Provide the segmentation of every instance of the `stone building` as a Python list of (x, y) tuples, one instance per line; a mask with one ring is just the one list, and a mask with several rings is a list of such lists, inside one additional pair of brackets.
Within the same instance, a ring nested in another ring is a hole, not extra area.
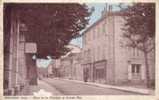
[(83, 78), (83, 69), (81, 65), (81, 48), (80, 48), (77, 46), (70, 44), (71, 45), (66, 46), (72, 50), (66, 54), (58, 59), (54, 60), (53, 61), (52, 65), (49, 66), (51, 66), (55, 69), (56, 68), (58, 69), (59, 77), (69, 79), (81, 80), (82, 82)]
[(62, 57), (61, 58), (61, 70), (63, 70), (64, 75), (62, 75), (66, 78), (80, 80), (84, 79), (83, 78), (83, 73), (82, 75), (83, 69), (81, 65), (81, 48), (75, 45), (69, 44), (71, 45), (66, 46), (72, 50), (66, 55)]
[(4, 95), (17, 95), (20, 93), (24, 86), (25, 86), (31, 82), (32, 82), (32, 79), (36, 78), (36, 71), (31, 68), (35, 68), (36, 69), (34, 61), (32, 58), (32, 54), (28, 54), (27, 52), (28, 52), (26, 48), (29, 48), (25, 46), (29, 44), (25, 43), (27, 42), (25, 38), (27, 29), (27, 26), (23, 23), (20, 21), (19, 16), (20, 16), (18, 10), (13, 8), (15, 7), (12, 5), (7, 4), (5, 5), (4, 6), (4, 76), (3, 81)]
[(39, 79), (42, 79), (44, 77), (48, 77), (48, 69), (43, 67), (38, 67), (37, 70)]
[(61, 59), (61, 63), (60, 70), (61, 68), (61, 73), (63, 73), (63, 75), (61, 75), (65, 78), (77, 80), (81, 80), (82, 82), (83, 78), (83, 67), (81, 65), (81, 52), (77, 53), (78, 52), (72, 52), (70, 53), (66, 56), (61, 58), (60, 61)]
[[(4, 25), (7, 25), (3, 27), (7, 28), (5, 29), (4, 30), (4, 41), (5, 45), (4, 50), (4, 94), (7, 93), (12, 94), (12, 95), (19, 90), (20, 86), (23, 86), (26, 82), (26, 78), (27, 74), (26, 71), (26, 67), (24, 53), (24, 42), (25, 44), (24, 34), (20, 34), (20, 23), (18, 19), (18, 16), (15, 11), (15, 13), (11, 12), (11, 9), (7, 8), (4, 8), (5, 11), (4, 16), (6, 16), (6, 19), (4, 19)], [(18, 67), (19, 66), (21, 67)]]
[(51, 61), (47, 67), (47, 72), (49, 77), (53, 76), (53, 63), (55, 62)]
[(72, 79), (77, 80), (83, 81), (83, 67), (81, 65), (82, 58), (81, 57), (81, 52), (79, 53), (72, 53), (72, 55), (71, 55), (73, 59), (72, 66)]
[[(90, 81), (107, 84), (121, 84), (125, 83), (134, 84), (134, 83), (141, 84), (146, 80), (145, 72), (145, 68), (143, 52), (135, 48), (127, 48), (122, 46), (122, 42), (126, 40), (122, 37), (123, 31), (122, 29), (125, 22), (121, 14), (121, 12), (112, 12), (110, 8), (109, 11), (103, 11), (101, 18), (83, 32), (83, 45), (82, 52), (83, 58), (82, 65), (86, 71), (85, 71), (84, 75), (88, 74), (88, 80)], [(155, 76), (155, 66), (154, 51), (150, 54), (149, 58), (150, 72), (150, 76), (151, 80), (154, 80)]]
[(52, 78), (56, 77), (60, 77), (60, 73), (59, 72), (61, 65), (61, 59), (52, 59), (48, 65), (47, 68), (48, 77)]

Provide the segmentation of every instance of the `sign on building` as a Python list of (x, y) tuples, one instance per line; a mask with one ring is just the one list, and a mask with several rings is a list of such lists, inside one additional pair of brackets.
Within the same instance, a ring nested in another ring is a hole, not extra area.
[(25, 53), (36, 53), (37, 51), (37, 44), (35, 43), (25, 43)]

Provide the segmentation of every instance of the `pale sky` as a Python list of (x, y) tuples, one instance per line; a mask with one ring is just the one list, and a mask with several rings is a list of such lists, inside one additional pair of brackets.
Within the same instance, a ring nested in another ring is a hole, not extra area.
[[(95, 7), (94, 8), (95, 10), (90, 17), (89, 25), (86, 27), (88, 27), (98, 20), (101, 16), (101, 13), (105, 6), (105, 4), (103, 3), (91, 3), (87, 4), (89, 8)], [(82, 47), (82, 38), (76, 38), (78, 39), (73, 39), (71, 42), (71, 43), (79, 46)]]
[[(102, 10), (103, 11), (106, 4), (104, 3), (89, 3), (87, 4), (89, 8), (94, 7), (95, 9), (95, 10), (90, 17), (90, 21), (88, 26), (86, 27), (88, 27), (98, 20), (99, 18), (100, 20), (101, 14)], [(37, 60), (37, 66), (40, 67), (47, 67), (51, 60), (40, 59), (42, 60)], [(71, 43), (79, 46), (82, 47), (82, 39), (80, 38), (76, 38), (78, 39), (73, 39), (71, 42)], [(119, 8), (114, 5), (118, 5), (117, 4), (113, 4), (114, 6), (113, 5), (113, 10), (119, 10)]]
[[(106, 5), (106, 3), (87, 3), (88, 7), (90, 8), (94, 7), (95, 9), (95, 10), (90, 17), (89, 25), (87, 27), (88, 27), (101, 18), (101, 13), (104, 9), (104, 8)], [(73, 39), (71, 42), (71, 43), (79, 46), (82, 47), (82, 38), (76, 38), (78, 39)], [(118, 11), (119, 9), (120, 8), (116, 6), (119, 4), (115, 3), (110, 5), (114, 5), (113, 6), (113, 11)], [(109, 5), (111, 4), (107, 4)], [(88, 28), (84, 28), (86, 29)]]

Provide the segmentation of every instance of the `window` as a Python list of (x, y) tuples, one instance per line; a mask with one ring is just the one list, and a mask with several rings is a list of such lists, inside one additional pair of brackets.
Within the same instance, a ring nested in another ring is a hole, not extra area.
[(99, 30), (98, 35), (99, 33), (98, 37), (101, 37), (102, 31), (102, 29), (101, 24), (98, 29)]
[(98, 62), (98, 56), (99, 58), (98, 51), (98, 47), (97, 45), (96, 52), (96, 59)]
[(95, 62), (97, 57), (96, 56), (96, 46), (94, 49), (94, 58)]
[(87, 40), (86, 32), (84, 35), (83, 43), (86, 45), (87, 43), (86, 39)]
[(100, 50), (100, 46), (98, 46), (97, 51), (97, 60), (100, 60), (100, 54), (101, 54)]
[(91, 42), (92, 39), (92, 33), (90, 31), (89, 36)]
[(97, 33), (95, 34), (97, 34), (97, 38), (99, 38), (100, 34), (100, 27), (98, 25), (97, 29)]
[(103, 31), (104, 34), (106, 32), (105, 27), (106, 29), (105, 25), (104, 23), (102, 27), (104, 28), (102, 29)]
[(137, 55), (138, 57), (139, 55), (139, 49), (136, 49)]
[(135, 56), (135, 48), (131, 48), (133, 49), (133, 56)]
[(93, 61), (95, 61), (95, 49), (93, 47), (92, 51)]
[(88, 41), (90, 40), (89, 33), (87, 33), (87, 37)]
[(92, 36), (94, 40), (95, 38), (95, 29), (93, 29), (92, 35), (94, 36)]
[(95, 39), (97, 36), (97, 27), (95, 27), (94, 32)]
[(101, 47), (101, 59), (104, 59), (104, 47)]
[(99, 45), (98, 50), (99, 48), (98, 57), (99, 55), (98, 59), (101, 60), (101, 55), (102, 51), (101, 53), (101, 47)]
[(132, 73), (135, 73), (135, 64), (132, 64)]
[(139, 73), (140, 73), (140, 64), (136, 64), (136, 72)]
[(21, 33), (19, 36), (19, 41), (21, 42), (25, 42), (25, 38), (24, 33)]
[(136, 55), (136, 57), (140, 55), (140, 52), (138, 48), (132, 48), (132, 53), (135, 58)]
[(131, 65), (132, 69), (132, 73), (140, 73), (141, 68), (141, 64), (133, 64)]
[(94, 40), (94, 31), (92, 29), (91, 34), (92, 38), (91, 36), (92, 40)]

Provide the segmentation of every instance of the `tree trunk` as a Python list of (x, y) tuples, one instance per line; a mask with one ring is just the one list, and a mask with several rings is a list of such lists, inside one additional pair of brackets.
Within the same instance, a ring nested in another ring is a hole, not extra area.
[(26, 54), (26, 58), (27, 72), (27, 77), (29, 81), (29, 84), (32, 85), (37, 85), (37, 69), (35, 61), (32, 59), (32, 54)]
[(149, 69), (148, 58), (148, 54), (145, 50), (144, 54), (145, 62), (145, 68), (146, 80), (146, 84), (147, 88), (150, 88), (150, 84), (151, 86), (150, 81)]

